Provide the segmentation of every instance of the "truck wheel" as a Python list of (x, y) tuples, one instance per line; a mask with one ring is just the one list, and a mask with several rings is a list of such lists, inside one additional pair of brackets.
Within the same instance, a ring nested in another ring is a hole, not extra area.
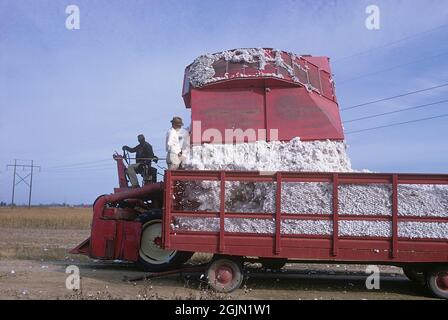
[(178, 267), (190, 259), (193, 253), (187, 252), (182, 252), (174, 250), (165, 250), (161, 248), (160, 244), (162, 233), (162, 214), (159, 209), (155, 209), (147, 213), (142, 214), (136, 219), (142, 223), (141, 237), (138, 263), (145, 271), (152, 272), (158, 272)]
[(260, 259), (261, 261), (262, 267), (266, 269), (276, 270), (280, 270), (281, 269), (286, 265), (287, 261), (287, 259)]
[(402, 268), (405, 275), (409, 280), (419, 283), (424, 283), (425, 281), (425, 275), (423, 271), (417, 268), (409, 266), (406, 266)]
[(426, 274), (426, 282), (427, 286), (431, 292), (434, 296), (439, 298), (448, 299), (448, 266), (442, 267), (436, 267), (429, 270)]
[(215, 258), (210, 264), (208, 268), (207, 273), (208, 282), (211, 288), (219, 292), (228, 293), (233, 291), (240, 287), (243, 280), (243, 275), (242, 266), (241, 262), (235, 259), (227, 258)]

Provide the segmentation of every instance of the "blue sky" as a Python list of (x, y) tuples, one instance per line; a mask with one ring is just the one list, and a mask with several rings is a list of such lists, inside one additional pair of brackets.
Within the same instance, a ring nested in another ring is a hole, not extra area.
[[(32, 159), (43, 168), (34, 177), (33, 203), (63, 202), (74, 203), (91, 203), (98, 195), (110, 192), (117, 183), (117, 177), (111, 155), (124, 144), (135, 145), (137, 133), (144, 133), (158, 154), (163, 156), (164, 136), (173, 115), (190, 116), (181, 99), (181, 91), (184, 67), (200, 54), (241, 47), (272, 47), (301, 54), (325, 55), (330, 57), (340, 106), (344, 108), (364, 102), (437, 85), (448, 81), (448, 6), (446, 0), (434, 1), (391, 0), (385, 1), (186, 1), (112, 1), (0, 0), (0, 201), (11, 201), (12, 171), (5, 167), (15, 159)], [(348, 135), (347, 141), (354, 168), (385, 172), (447, 172), (448, 154), (448, 117)], [(448, 86), (418, 94), (341, 112), (344, 120), (448, 99)], [(444, 114), (448, 107), (447, 103), (346, 124), (347, 131)], [(69, 31), (65, 27), (65, 7), (71, 4), (80, 6), (81, 29)], [(364, 23), (367, 16), (365, 9), (370, 3), (380, 7), (380, 30), (368, 30)], [(17, 203), (26, 202), (26, 189), (22, 184), (17, 191)]]

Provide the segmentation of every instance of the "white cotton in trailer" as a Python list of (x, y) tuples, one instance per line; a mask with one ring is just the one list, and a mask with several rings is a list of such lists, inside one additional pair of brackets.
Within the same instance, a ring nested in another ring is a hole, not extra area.
[[(281, 198), (281, 210), (283, 213), (298, 214), (332, 214), (332, 194), (333, 188), (332, 184), (328, 183), (295, 182), (289, 182), (285, 183), (282, 183)], [(275, 208), (275, 197), (273, 200)]]
[(448, 185), (439, 185), (417, 184), (411, 184), (407, 185), (398, 185), (398, 207), (399, 215), (406, 216), (433, 217), (448, 217)]
[[(275, 141), (259, 141), (251, 143), (231, 144), (205, 144), (192, 147), (183, 166), (187, 170), (231, 170), (269, 172), (284, 171), (335, 172), (352, 172), (351, 164), (346, 152), (346, 144), (341, 141), (302, 141), (297, 137), (287, 142)], [(275, 207), (275, 183), (241, 183), (235, 182), (226, 184), (226, 210), (242, 212), (272, 212)], [(219, 183), (212, 181), (204, 181), (202, 182), (189, 182), (185, 184), (185, 191), (178, 199), (187, 210), (192, 210), (195, 204), (194, 211), (219, 211)], [(301, 188), (293, 184), (289, 185), (284, 184), (282, 192), (286, 200), (281, 202), (285, 212), (291, 212), (297, 205), (297, 197), (301, 196), (300, 191), (307, 195), (308, 203), (303, 210), (304, 214), (319, 211), (318, 206), (326, 202), (321, 209), (324, 213), (329, 211), (329, 203), (324, 194), (329, 187), (325, 184), (317, 186), (309, 185), (309, 190)], [(313, 195), (314, 190), (319, 196)]]
[(346, 184), (338, 186), (339, 214), (346, 215), (383, 215), (390, 216), (392, 213), (392, 189), (390, 185), (380, 184), (369, 184), (365, 185), (355, 184)]
[[(273, 141), (269, 142), (261, 141), (251, 143), (231, 144), (206, 144), (192, 147), (185, 163), (185, 168), (192, 170), (232, 170), (269, 172), (284, 171), (341, 172), (353, 172), (344, 141), (301, 141), (298, 137), (287, 142)], [(338, 187), (339, 199), (339, 215), (370, 215), (390, 217), (392, 213), (392, 187), (387, 184), (343, 184)], [(281, 199), (281, 209), (284, 214), (332, 214), (332, 183), (284, 182), (282, 186)], [(448, 186), (440, 185), (398, 185), (399, 216), (409, 216), (448, 217)], [(275, 213), (276, 182), (226, 182), (225, 205), (225, 212), (250, 213)], [(207, 211), (218, 212), (220, 208), (220, 183), (216, 181), (185, 182), (183, 194), (177, 196), (183, 209), (190, 211)], [(383, 222), (373, 223), (362, 221), (356, 222), (344, 221), (341, 226), (341, 234), (381, 236), (389, 233), (388, 224)], [(233, 230), (267, 230), (271, 224), (265, 221), (259, 221), (252, 219), (250, 223), (246, 222), (235, 225), (226, 225)], [(202, 224), (207, 228), (218, 227), (213, 220), (186, 218), (183, 223), (199, 230)], [(300, 231), (303, 225), (297, 222), (284, 225), (287, 231), (294, 233), (294, 225)], [(188, 219), (193, 223), (188, 225)], [(420, 235), (422, 230), (418, 229)]]
[(280, 141), (258, 141), (249, 143), (229, 144), (210, 144), (196, 145), (192, 146), (184, 164), (184, 168), (188, 170), (234, 170), (267, 172), (286, 171), (333, 172), (352, 172), (351, 163), (346, 151), (347, 145), (342, 141), (333, 141), (329, 140), (315, 141), (301, 141), (299, 137), (296, 137), (291, 140), (286, 142)]
[[(200, 87), (206, 84), (220, 80), (227, 79), (228, 75), (227, 73), (220, 77), (215, 77), (215, 70), (213, 66), (213, 63), (221, 59), (235, 63), (257, 64), (257, 68), (260, 70), (264, 70), (267, 62), (274, 62), (279, 67), (284, 68), (295, 80), (294, 72), (291, 66), (282, 59), (280, 50), (274, 50), (275, 57), (270, 57), (264, 48), (242, 48), (240, 49), (230, 50), (212, 54), (208, 54), (202, 55), (195, 59), (189, 67), (189, 82), (195, 87)], [(268, 75), (275, 77), (284, 78), (280, 73), (271, 73)], [(295, 57), (296, 55), (291, 53), (291, 55)]]
[[(392, 189), (390, 185), (380, 184), (354, 185), (348, 184), (339, 186), (339, 215), (367, 215), (392, 216)], [(448, 217), (448, 186), (438, 185), (398, 185), (398, 212), (399, 216), (418, 217)], [(281, 203), (281, 209), (283, 213), (300, 214), (332, 214), (332, 185), (328, 183), (316, 183), (306, 182), (292, 183), (288, 182), (282, 184)], [(225, 208), (226, 212), (255, 213), (275, 213), (275, 205), (276, 183), (254, 182), (226, 182), (226, 203)], [(220, 203), (219, 197), (220, 193), (219, 182), (214, 181), (189, 183), (185, 186), (187, 194), (180, 197), (185, 204), (185, 209), (192, 209), (186, 206), (193, 198), (199, 205), (195, 211), (219, 211)]]
[(341, 236), (347, 236), (370, 237), (390, 237), (392, 233), (391, 232), (391, 223), (388, 221), (378, 221), (356, 220), (341, 220), (338, 224), (338, 234)]

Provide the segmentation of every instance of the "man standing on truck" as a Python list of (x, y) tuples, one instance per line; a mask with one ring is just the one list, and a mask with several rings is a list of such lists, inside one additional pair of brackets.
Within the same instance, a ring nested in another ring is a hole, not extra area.
[(145, 138), (143, 134), (139, 134), (138, 137), (139, 145), (133, 148), (131, 148), (126, 145), (121, 148), (124, 150), (132, 153), (136, 153), (136, 164), (128, 164), (127, 172), (132, 188), (138, 188), (139, 184), (137, 176), (137, 173), (141, 173), (144, 172), (142, 166), (146, 164), (147, 165), (151, 166), (151, 161), (153, 160), (157, 163), (158, 159), (154, 154), (151, 144), (145, 141)]
[(183, 149), (181, 149), (185, 146), (184, 139), (187, 138), (182, 128), (183, 124), (182, 118), (175, 116), (171, 121), (172, 127), (168, 131), (166, 137), (167, 164), (169, 170), (176, 170), (180, 168), (182, 164), (183, 158)]

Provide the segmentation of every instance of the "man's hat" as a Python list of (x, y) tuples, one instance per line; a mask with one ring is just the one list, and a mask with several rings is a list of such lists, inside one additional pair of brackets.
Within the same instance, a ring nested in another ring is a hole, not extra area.
[(179, 125), (183, 126), (183, 123), (182, 118), (175, 116), (171, 121), (171, 123), (175, 125)]

